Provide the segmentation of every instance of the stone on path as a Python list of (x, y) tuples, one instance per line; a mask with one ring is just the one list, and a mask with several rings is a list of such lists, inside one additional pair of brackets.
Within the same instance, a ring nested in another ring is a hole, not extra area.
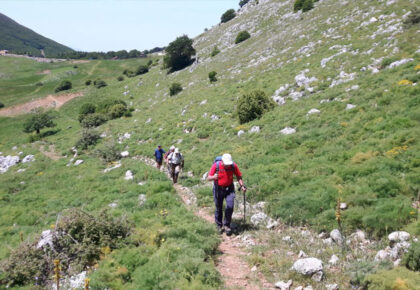
[(293, 265), (291, 269), (303, 275), (311, 275), (323, 270), (323, 266), (322, 261), (316, 258), (306, 258), (302, 259), (298, 259)]

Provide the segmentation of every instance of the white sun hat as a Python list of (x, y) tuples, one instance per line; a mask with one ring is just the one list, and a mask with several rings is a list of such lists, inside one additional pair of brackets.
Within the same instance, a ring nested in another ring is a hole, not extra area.
[(179, 148), (175, 148), (174, 153), (177, 153), (175, 154), (180, 153)]
[(175, 146), (172, 145), (170, 148), (170, 150), (175, 150)]
[(223, 153), (222, 160), (224, 165), (232, 165), (233, 163), (232, 156), (230, 154), (226, 153), (224, 155)]

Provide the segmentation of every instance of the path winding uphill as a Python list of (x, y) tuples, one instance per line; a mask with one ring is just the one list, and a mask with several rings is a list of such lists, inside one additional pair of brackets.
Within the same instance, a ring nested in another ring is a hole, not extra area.
[[(244, 260), (246, 253), (243, 245), (237, 241), (236, 237), (223, 234), (218, 249), (220, 255), (217, 257), (216, 266), (224, 281), (225, 287), (229, 289), (246, 289), (250, 290), (263, 289), (276, 289), (273, 285), (268, 282), (262, 274), (252, 270)], [(189, 188), (176, 183), (174, 187), (176, 191), (188, 208), (193, 211), (195, 215), (205, 220), (210, 223), (214, 223), (214, 218), (211, 212), (212, 208), (200, 208), (196, 206), (196, 198), (194, 192)], [(140, 160), (151, 166), (155, 166), (155, 162), (150, 158), (136, 156), (135, 159)]]
[(66, 103), (74, 98), (79, 97), (84, 95), (81, 91), (77, 93), (73, 93), (58, 95), (49, 95), (46, 97), (38, 99), (28, 102), (10, 107), (5, 107), (7, 108), (0, 109), (0, 116), (7, 117), (11, 117), (31, 112), (31, 110), (38, 108), (51, 108), (56, 109), (60, 107)]

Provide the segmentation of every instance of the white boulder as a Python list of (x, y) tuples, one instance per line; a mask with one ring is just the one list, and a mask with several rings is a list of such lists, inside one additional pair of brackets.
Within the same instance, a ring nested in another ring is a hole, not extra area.
[(331, 265), (336, 265), (338, 263), (339, 259), (336, 255), (333, 254), (330, 259), (328, 263)]
[(346, 110), (350, 110), (356, 108), (356, 105), (351, 104), (347, 104), (346, 106)]
[(11, 167), (17, 164), (20, 160), (19, 156), (11, 156), (9, 155), (5, 157), (4, 156), (0, 156), (0, 173), (4, 173), (8, 171), (9, 167)]
[(394, 68), (399, 66), (405, 64), (414, 60), (413, 58), (409, 58), (407, 59), (403, 59), (398, 61), (392, 62), (389, 66), (389, 68)]
[(320, 110), (314, 108), (310, 110), (309, 110), (307, 114), (309, 115), (314, 114), (319, 114), (320, 112)]
[(45, 246), (45, 245), (49, 245), (52, 249), (53, 247), (53, 243), (54, 233), (50, 230), (44, 230), (41, 235), (41, 239), (38, 241), (37, 248), (41, 248)]
[(83, 163), (85, 161), (83, 160), (76, 160), (74, 164), (76, 166), (77, 166)]
[(323, 270), (323, 266), (322, 261), (316, 258), (306, 258), (302, 259), (298, 259), (293, 265), (291, 269), (303, 275), (311, 275)]
[(261, 212), (254, 214), (251, 218), (251, 223), (256, 226), (260, 225), (258, 224), (266, 223), (268, 217), (265, 213)]
[(128, 151), (124, 151), (119, 154), (123, 157), (128, 157), (129, 156), (129, 152)]
[(22, 161), (22, 163), (24, 163), (31, 162), (35, 160), (34, 155), (28, 155), (24, 157)]
[(138, 197), (138, 204), (140, 207), (144, 205), (147, 200), (146, 195), (144, 194), (140, 194)]
[(238, 138), (239, 137), (244, 134), (245, 134), (245, 131), (243, 130), (239, 130), (237, 134)]
[(388, 235), (388, 239), (392, 242), (395, 242), (406, 241), (410, 239), (410, 234), (408, 232), (402, 231), (395, 231), (397, 232), (392, 232), (392, 233)]
[(294, 128), (288, 127), (286, 127), (279, 132), (283, 133), (281, 134), (288, 135), (296, 133), (296, 129)]
[(259, 133), (260, 131), (260, 127), (258, 126), (253, 126), (249, 131), (249, 133)]
[(330, 236), (334, 242), (335, 242), (340, 245), (342, 244), (343, 240), (343, 238), (339, 230), (337, 229), (335, 229), (330, 232)]
[(384, 250), (380, 250), (375, 256), (374, 260), (377, 261), (381, 261), (386, 259), (390, 257), (390, 255), (388, 251)]

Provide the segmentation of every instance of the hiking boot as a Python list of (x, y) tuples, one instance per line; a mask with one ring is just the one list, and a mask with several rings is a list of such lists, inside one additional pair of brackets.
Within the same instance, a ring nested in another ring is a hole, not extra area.
[(230, 236), (232, 234), (232, 230), (230, 226), (225, 226), (225, 229), (226, 235)]
[(224, 230), (223, 227), (219, 226), (217, 226), (217, 232), (220, 234), (222, 234)]

